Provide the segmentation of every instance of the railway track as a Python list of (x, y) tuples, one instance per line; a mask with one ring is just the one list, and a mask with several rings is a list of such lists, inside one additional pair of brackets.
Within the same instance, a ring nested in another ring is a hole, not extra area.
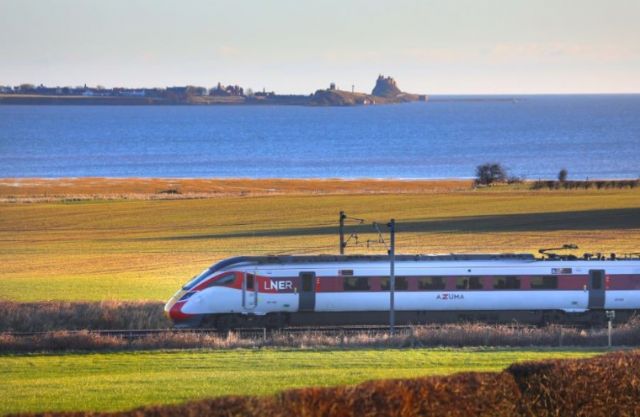
[[(106, 337), (115, 337), (130, 340), (163, 335), (209, 335), (221, 337), (227, 337), (230, 333), (240, 338), (251, 339), (257, 339), (278, 336), (311, 335), (320, 335), (330, 337), (335, 337), (359, 335), (377, 336), (389, 334), (389, 326), (340, 326), (306, 327), (290, 327), (278, 329), (256, 328), (241, 328), (233, 330), (220, 330), (211, 328), (185, 329), (174, 328), (168, 329), (150, 329), (130, 330), (124, 329), (102, 330), (62, 330), (38, 332), (2, 332), (1, 334), (17, 337), (43, 337), (63, 332), (70, 335), (79, 334), (88, 334)], [(426, 330), (438, 330), (447, 325), (424, 325), (416, 326), (403, 325), (395, 327), (395, 335), (409, 335), (417, 329)], [(517, 324), (518, 325), (502, 325), (497, 327), (504, 327), (514, 330), (523, 330), (535, 328), (537, 326)], [(571, 329), (576, 328), (576, 325), (563, 325), (562, 328)]]

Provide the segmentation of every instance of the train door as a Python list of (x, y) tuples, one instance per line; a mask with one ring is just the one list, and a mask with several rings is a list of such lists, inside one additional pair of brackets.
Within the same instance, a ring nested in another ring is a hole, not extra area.
[(301, 272), (299, 275), (300, 279), (299, 302), (299, 311), (304, 312), (315, 311), (315, 284), (316, 278), (314, 272)]
[(256, 274), (245, 273), (243, 278), (242, 293), (242, 304), (245, 309), (254, 309), (257, 304), (257, 285)]
[(605, 297), (605, 270), (589, 270), (589, 278), (588, 287), (589, 291), (588, 308), (591, 309), (604, 309)]

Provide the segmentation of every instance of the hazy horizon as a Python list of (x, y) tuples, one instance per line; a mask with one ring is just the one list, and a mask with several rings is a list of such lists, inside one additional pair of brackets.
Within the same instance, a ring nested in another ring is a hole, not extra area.
[(195, 0), (180, 2), (143, 0), (102, 2), (94, 0), (0, 0), (0, 85), (31, 83), (53, 86), (100, 85), (107, 87), (162, 87), (176, 85), (214, 86), (218, 82), (286, 94), (293, 93), (308, 94), (333, 82), (341, 89), (370, 92), (379, 73), (393, 76), (403, 91), (440, 95), (507, 94), (566, 94), (639, 93), (640, 85), (640, 2), (625, 0), (603, 3), (595, 0), (501, 2), (497, 0), (444, 2), (430, 1), (331, 1), (302, 3), (292, 1), (244, 2)]

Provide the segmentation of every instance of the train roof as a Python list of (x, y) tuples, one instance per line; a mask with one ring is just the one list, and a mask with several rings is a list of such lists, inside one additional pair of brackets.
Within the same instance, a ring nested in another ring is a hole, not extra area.
[[(361, 262), (390, 262), (390, 255), (284, 255), (270, 256), (241, 256), (225, 259), (213, 265), (208, 271), (213, 272), (223, 270), (239, 264), (268, 265), (303, 264), (314, 263), (338, 263)], [(528, 262), (554, 260), (558, 261), (567, 260), (584, 260), (570, 255), (565, 257), (548, 259), (544, 258), (537, 258), (531, 254), (525, 253), (501, 253), (499, 254), (435, 254), (395, 255), (396, 262), (434, 262), (457, 261), (517, 261)], [(632, 258), (598, 258), (596, 260), (627, 260)]]
[[(241, 256), (225, 259), (213, 265), (209, 268), (209, 272), (214, 272), (223, 270), (239, 264), (270, 265), (321, 263), (375, 262), (390, 262), (390, 255), (268, 255), (266, 256)], [(428, 255), (423, 254), (413, 255), (396, 255), (395, 260), (399, 262), (416, 261), (414, 262), (427, 261), (451, 261), (508, 260), (535, 261), (536, 259), (532, 254), (513, 254), (505, 253), (503, 254), (462, 254)]]
[[(238, 266), (257, 265), (282, 265), (361, 262), (390, 262), (390, 255), (270, 255), (266, 256), (239, 256), (225, 259), (213, 265), (183, 287), (185, 289), (189, 289), (206, 276), (216, 272), (228, 270)], [(599, 256), (595, 258), (579, 258), (573, 255), (557, 256), (550, 258), (536, 258), (533, 254), (523, 253), (497, 253), (493, 254), (435, 254), (395, 255), (396, 262), (421, 262), (492, 261), (518, 263), (528, 263), (554, 261), (607, 261), (640, 260), (640, 257), (611, 257), (607, 258)]]
[[(212, 269), (219, 270), (227, 268), (233, 265), (249, 263), (262, 265), (267, 264), (334, 263), (361, 262), (386, 262), (390, 261), (390, 255), (280, 255), (276, 256), (240, 256), (226, 259), (214, 265)], [(396, 255), (395, 260), (400, 262), (415, 261), (456, 261), (479, 260), (514, 260), (533, 261), (537, 258), (530, 254), (459, 254), (437, 255)]]
[[(238, 264), (271, 265), (321, 263), (377, 262), (390, 262), (390, 255), (385, 255), (270, 255), (266, 256), (241, 256), (225, 259), (215, 264), (210, 268), (211, 272), (222, 270)], [(395, 255), (396, 262), (434, 262), (457, 261), (521, 261), (526, 262), (541, 261), (569, 261), (592, 260), (611, 261), (640, 260), (640, 257), (615, 257), (607, 258), (603, 257), (589, 258), (581, 258), (571, 255), (552, 258), (538, 258), (528, 253), (505, 253), (483, 254), (453, 254), (435, 254)]]

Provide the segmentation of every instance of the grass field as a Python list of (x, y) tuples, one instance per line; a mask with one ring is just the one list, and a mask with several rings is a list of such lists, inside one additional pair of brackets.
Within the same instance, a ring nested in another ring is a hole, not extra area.
[(442, 375), (465, 371), (499, 371), (518, 361), (552, 358), (589, 357), (601, 352), (592, 350), (493, 350), (454, 349), (291, 351), (265, 350), (151, 352), (126, 353), (8, 356), (0, 356), (0, 372), (3, 376), (0, 386), (0, 413), (70, 410), (121, 410), (147, 404), (175, 403), (200, 398), (234, 394), (241, 395), (269, 395), (288, 388), (311, 386), (325, 386), (356, 383), (371, 379), (415, 377), (429, 375)]
[[(393, 216), (398, 223), (397, 253), (484, 252), (536, 252), (538, 248), (574, 243), (587, 252), (638, 252), (640, 244), (640, 190), (533, 191), (510, 188), (471, 191), (456, 184), (423, 189), (421, 193), (390, 193), (389, 185), (371, 185), (372, 191), (363, 183), (362, 193), (347, 187), (348, 194), (332, 182), (325, 189), (321, 182), (294, 183), (288, 196), (286, 183), (276, 183), (277, 195), (259, 195), (269, 184), (244, 184), (250, 191), (244, 196), (241, 183), (235, 191), (216, 198), (167, 200), (133, 199), (58, 201), (28, 203), (0, 202), (0, 297), (7, 300), (26, 301), (55, 300), (165, 300), (192, 276), (219, 259), (240, 254), (337, 253), (337, 219), (340, 209), (352, 216), (383, 223)], [(358, 232), (361, 241), (376, 238), (371, 226), (350, 226), (347, 232)], [(384, 253), (384, 248), (348, 247), (347, 253)], [(0, 187), (0, 196), (7, 198), (9, 191)], [(75, 196), (72, 186), (67, 193)], [(117, 194), (117, 187), (110, 192)]]

